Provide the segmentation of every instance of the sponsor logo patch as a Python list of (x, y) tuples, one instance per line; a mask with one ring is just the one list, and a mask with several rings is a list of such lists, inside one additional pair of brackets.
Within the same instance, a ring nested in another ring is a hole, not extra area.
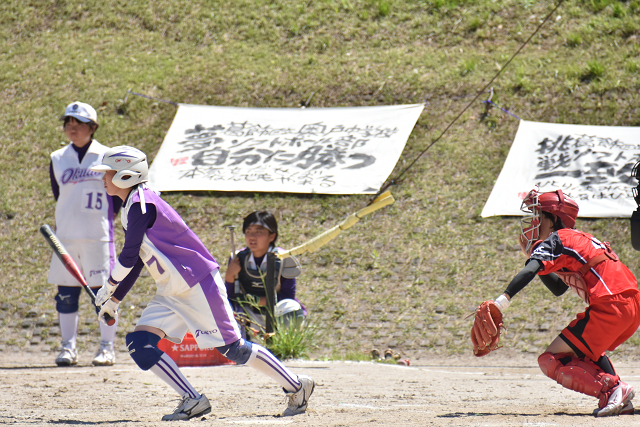
[(218, 332), (218, 330), (216, 329), (208, 331), (203, 331), (198, 329), (198, 330), (195, 331), (195, 338), (199, 337), (201, 335), (210, 335), (217, 334)]

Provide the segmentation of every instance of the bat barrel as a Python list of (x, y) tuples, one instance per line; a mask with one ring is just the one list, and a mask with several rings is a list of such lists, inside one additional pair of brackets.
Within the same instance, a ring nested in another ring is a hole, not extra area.
[[(89, 296), (93, 304), (95, 304), (95, 295), (88, 284), (77, 264), (69, 254), (63, 245), (54, 233), (50, 226), (45, 224), (40, 227), (40, 232), (68, 271), (83, 287)], [(109, 326), (115, 324), (115, 319), (105, 313), (105, 320)]]

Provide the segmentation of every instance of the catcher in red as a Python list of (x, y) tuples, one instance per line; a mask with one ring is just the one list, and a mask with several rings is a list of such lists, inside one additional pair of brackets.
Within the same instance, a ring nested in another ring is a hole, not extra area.
[(620, 261), (607, 242), (601, 242), (591, 235), (574, 228), (579, 208), (576, 202), (559, 190), (551, 192), (540, 192), (534, 188), (523, 200), (521, 210), (526, 214), (521, 223), (520, 246), (527, 259), (525, 266), (511, 281), (504, 292), (494, 301), (485, 301), (476, 311), (471, 337), (475, 356), (483, 356), (498, 348), (503, 314), (510, 304), (512, 298), (538, 275), (545, 286), (556, 296), (561, 296), (569, 289), (575, 291), (587, 304), (585, 311), (578, 314), (538, 358), (539, 366), (544, 374), (565, 388), (598, 398), (598, 407), (593, 414), (600, 417), (634, 413), (633, 404), (634, 390), (632, 386), (621, 381), (605, 352), (614, 350), (633, 335), (640, 324), (640, 293), (636, 279), (629, 269)]

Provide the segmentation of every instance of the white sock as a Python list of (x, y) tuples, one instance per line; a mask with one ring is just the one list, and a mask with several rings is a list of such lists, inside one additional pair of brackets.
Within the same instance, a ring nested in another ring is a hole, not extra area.
[(61, 334), (61, 338), (64, 346), (72, 349), (76, 349), (76, 340), (78, 327), (79, 317), (78, 311), (73, 313), (59, 313), (59, 322)]
[(171, 358), (164, 352), (158, 363), (151, 367), (150, 371), (156, 375), (175, 390), (180, 396), (188, 395), (192, 398), (199, 399), (201, 395), (197, 392), (181, 372), (179, 368)]
[(294, 392), (300, 389), (301, 385), (297, 378), (297, 376), (290, 371), (271, 353), (265, 348), (252, 342), (252, 353), (246, 365), (263, 373), (274, 380), (288, 392)]
[(110, 326), (99, 320), (99, 324), (101, 336), (101, 344), (109, 344), (113, 350), (113, 345), (117, 329), (117, 325), (118, 321), (116, 319), (116, 323)]

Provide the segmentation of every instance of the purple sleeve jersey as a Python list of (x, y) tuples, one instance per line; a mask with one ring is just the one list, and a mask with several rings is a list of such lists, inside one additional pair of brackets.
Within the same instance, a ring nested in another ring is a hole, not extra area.
[[(142, 215), (140, 207), (140, 197), (138, 188), (131, 191), (123, 208), (121, 217), (125, 231), (125, 248), (127, 252), (122, 260), (129, 267), (133, 265), (135, 248), (139, 247), (138, 254), (157, 283), (159, 295), (175, 295), (183, 292), (194, 286), (213, 271), (218, 269), (219, 265), (198, 237), (193, 233), (174, 209), (152, 190), (143, 185), (144, 198), (147, 210), (147, 214)], [(155, 208), (155, 218), (152, 223), (142, 218)]]
[(291, 299), (296, 300), (296, 287), (297, 285), (296, 278), (286, 278), (281, 276), (280, 281), (281, 286), (280, 291), (277, 296), (279, 302), (284, 299)]

